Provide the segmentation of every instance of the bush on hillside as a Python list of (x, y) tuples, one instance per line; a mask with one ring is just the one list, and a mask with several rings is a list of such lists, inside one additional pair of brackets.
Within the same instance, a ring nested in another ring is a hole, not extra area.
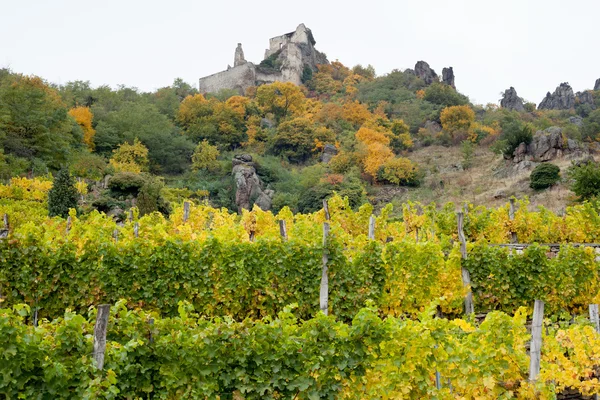
[(542, 163), (535, 167), (530, 176), (530, 188), (537, 190), (541, 190), (546, 189), (552, 186), (560, 180), (560, 168), (554, 164), (548, 163)]
[(137, 196), (140, 190), (146, 182), (145, 176), (141, 174), (130, 172), (123, 172), (115, 174), (109, 181), (108, 187), (113, 194), (118, 195), (130, 195)]
[(50, 217), (56, 216), (67, 217), (71, 208), (76, 208), (77, 206), (78, 194), (74, 180), (67, 168), (64, 168), (60, 170), (55, 179), (53, 185), (48, 194), (48, 211)]
[(569, 176), (573, 181), (570, 189), (582, 200), (588, 200), (597, 197), (600, 193), (600, 164), (593, 162), (587, 162), (587, 163), (572, 166), (569, 172)]

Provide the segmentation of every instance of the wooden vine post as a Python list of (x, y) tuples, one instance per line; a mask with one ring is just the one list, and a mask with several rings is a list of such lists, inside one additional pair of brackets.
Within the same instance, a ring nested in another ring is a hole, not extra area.
[(596, 332), (600, 333), (600, 323), (599, 308), (598, 304), (590, 304), (589, 307), (590, 320), (592, 323)]
[(374, 215), (371, 215), (369, 221), (368, 238), (372, 240), (376, 239), (375, 238), (375, 229), (376, 219)]
[(540, 371), (541, 352), (542, 340), (542, 331), (544, 308), (544, 302), (540, 300), (535, 300), (532, 327), (532, 336), (530, 348), (530, 362), (529, 381), (536, 381)]
[(71, 231), (72, 224), (72, 220), (71, 216), (68, 216), (66, 222), (66, 235), (69, 235), (70, 229)]
[[(471, 280), (469, 271), (463, 266), (461, 268), (463, 286), (468, 288), (468, 291), (466, 295), (464, 300), (465, 308), (465, 313), (468, 315), (474, 313), (474, 307), (472, 293), (470, 286), (471, 286)], [(467, 257), (466, 238), (464, 234), (463, 228), (464, 220), (464, 216), (463, 212), (457, 212), (458, 234), (459, 239), (460, 243), (460, 248), (462, 259), (466, 261)]]
[(93, 357), (96, 362), (98, 369), (102, 370), (104, 365), (104, 356), (106, 345), (106, 335), (107, 331), (108, 319), (110, 312), (110, 305), (106, 304), (98, 306), (96, 322), (94, 329), (93, 342)]
[(328, 315), (328, 249), (327, 247), (330, 228), (329, 221), (330, 217), (327, 202), (325, 199), (323, 202), (326, 220), (323, 224), (323, 243), (322, 266), (322, 274), (320, 286), (320, 310), (326, 315)]
[(287, 241), (288, 237), (287, 233), (286, 222), (285, 220), (279, 220), (279, 224), (280, 234), (283, 241)]
[[(509, 199), (510, 204), (509, 213), (509, 219), (511, 222), (514, 221), (515, 217), (515, 201), (514, 197)], [(516, 232), (514, 232), (511, 227), (511, 243), (513, 244), (518, 243), (518, 238)]]
[(136, 221), (134, 224), (133, 233), (134, 231), (134, 237), (137, 238), (139, 237), (139, 223)]
[(190, 203), (186, 201), (184, 202), (183, 215), (183, 222), (185, 223), (188, 221), (190, 212)]

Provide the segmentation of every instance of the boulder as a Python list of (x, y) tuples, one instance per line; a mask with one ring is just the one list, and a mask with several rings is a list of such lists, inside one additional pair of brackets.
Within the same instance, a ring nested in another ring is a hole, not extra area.
[(321, 156), (321, 161), (324, 163), (329, 163), (329, 162), (334, 156), (338, 154), (338, 150), (335, 146), (330, 144), (326, 144), (323, 149)]
[(506, 198), (506, 192), (504, 190), (500, 189), (496, 191), (493, 196), (494, 199), (499, 199)]
[(442, 131), (442, 127), (439, 123), (435, 121), (427, 120), (424, 125), (424, 129), (429, 130), (427, 131), (438, 133)]
[(536, 132), (532, 141), (528, 146), (527, 151), (535, 161), (548, 161), (558, 157), (562, 156), (562, 151), (564, 147), (564, 141), (562, 135), (562, 129), (558, 127), (551, 127), (543, 131)]
[(569, 117), (569, 122), (579, 127), (582, 127), (583, 125), (583, 118), (579, 116), (571, 116), (573, 117)]
[(600, 89), (600, 78), (596, 80), (594, 88), (594, 91), (599, 91)]
[(574, 108), (575, 104), (575, 95), (571, 87), (568, 83), (561, 83), (556, 89), (554, 93), (548, 92), (546, 96), (542, 101), (538, 107), (538, 109), (556, 110), (568, 110)]
[(512, 87), (511, 87), (504, 92), (503, 97), (500, 102), (501, 107), (504, 108), (521, 112), (525, 111), (523, 99), (518, 96), (516, 90)]
[(243, 209), (251, 209), (251, 199), (256, 199), (255, 203), (262, 209), (266, 211), (271, 208), (272, 200), (274, 194), (272, 190), (267, 190), (263, 191), (262, 187), (262, 183), (256, 172), (256, 170), (252, 161), (252, 156), (247, 154), (235, 155), (232, 161), (233, 168), (232, 173), (236, 187), (235, 201), (238, 208), (238, 212), (241, 213)]
[(455, 78), (452, 67), (447, 67), (449, 68), (443, 68), (442, 73), (442, 82), (454, 88), (455, 88)]
[(260, 193), (260, 194), (258, 198), (256, 199), (255, 204), (259, 206), (263, 211), (267, 211), (271, 209), (272, 205), (272, 200), (274, 196), (274, 191), (271, 189), (267, 189)]
[(433, 69), (431, 69), (428, 63), (424, 61), (418, 61), (415, 66), (414, 72), (416, 76), (423, 80), (427, 85), (429, 85), (435, 82), (439, 82), (439, 78)]

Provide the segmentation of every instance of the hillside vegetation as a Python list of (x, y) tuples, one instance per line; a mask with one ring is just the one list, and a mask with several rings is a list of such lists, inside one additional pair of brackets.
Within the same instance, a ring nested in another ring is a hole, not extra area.
[[(377, 77), (372, 67), (357, 66), (351, 69), (338, 62), (323, 65), (300, 87), (286, 82), (250, 88), (243, 96), (233, 90), (203, 95), (178, 78), (172, 85), (147, 94), (123, 85), (114, 90), (104, 85), (93, 89), (88, 82), (77, 81), (58, 86), (34, 76), (27, 76), (6, 70), (0, 71), (0, 175), (6, 183), (12, 176), (48, 176), (66, 166), (82, 187), (79, 211), (101, 210), (123, 218), (124, 212), (142, 198), (142, 213), (158, 210), (168, 214), (170, 203), (186, 198), (208, 201), (211, 205), (237, 211), (236, 184), (231, 174), (233, 155), (250, 154), (261, 188), (270, 190), (268, 206), (275, 212), (287, 205), (292, 211), (311, 212), (319, 208), (322, 200), (336, 193), (349, 198), (352, 208), (368, 202), (376, 205), (413, 199), (424, 202), (469, 201), (478, 204), (496, 204), (513, 195), (531, 197), (533, 205), (544, 204), (558, 211), (575, 199), (567, 173), (573, 158), (559, 155), (550, 160), (561, 168), (561, 181), (546, 191), (529, 189), (529, 174), (534, 165), (512, 162), (513, 152), (522, 142), (531, 143), (532, 133), (552, 127), (560, 128), (561, 141), (588, 142), (586, 154), (595, 153), (593, 144), (600, 133), (600, 111), (589, 104), (577, 104), (569, 111), (536, 110), (530, 102), (519, 112), (492, 105), (472, 105), (467, 97), (444, 83), (434, 82), (428, 85), (411, 71), (396, 71)], [(591, 98), (600, 105), (600, 92), (589, 91)]]

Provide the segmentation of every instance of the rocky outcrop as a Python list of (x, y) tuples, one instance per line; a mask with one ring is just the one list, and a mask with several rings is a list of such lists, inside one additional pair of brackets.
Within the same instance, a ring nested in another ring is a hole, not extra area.
[(569, 122), (579, 127), (582, 127), (583, 125), (583, 118), (579, 116), (573, 116), (569, 117)]
[(600, 89), (600, 78), (596, 80), (594, 88), (594, 91), (599, 91)]
[(504, 108), (521, 112), (525, 111), (523, 99), (518, 96), (516, 90), (512, 87), (511, 87), (504, 92), (503, 97), (500, 102), (501, 107)]
[(443, 83), (452, 87), (455, 88), (455, 78), (452, 67), (447, 67), (449, 68), (443, 68), (442, 73), (442, 81)]
[(430, 132), (434, 133), (438, 133), (442, 131), (442, 127), (439, 123), (435, 121), (427, 120), (424, 125), (424, 129), (425, 129)]
[(330, 144), (326, 144), (323, 149), (321, 156), (321, 161), (324, 163), (329, 163), (329, 162), (334, 156), (338, 154), (338, 150), (335, 146)]
[(561, 83), (556, 89), (554, 93), (548, 92), (546, 96), (542, 101), (538, 107), (538, 109), (555, 110), (568, 110), (574, 108), (575, 104), (575, 96), (571, 87), (568, 83)]
[(576, 103), (579, 104), (583, 105), (587, 105), (592, 109), (596, 109), (596, 106), (594, 98), (591, 91), (586, 91), (582, 92), (578, 92), (576, 95)]
[(236, 67), (247, 63), (247, 62), (244, 57), (244, 54), (241, 43), (238, 43), (235, 51), (234, 60), (234, 67)]
[(439, 82), (439, 78), (433, 69), (431, 69), (428, 63), (424, 61), (418, 61), (415, 66), (414, 71), (415, 75), (424, 81), (428, 85), (429, 85), (435, 82)]
[(586, 146), (579, 142), (571, 139), (564, 139), (562, 132), (562, 128), (558, 127), (551, 127), (543, 131), (538, 131), (534, 134), (532, 142), (528, 145), (521, 143), (513, 153), (513, 163), (520, 163), (524, 161), (543, 162), (548, 161), (565, 156), (571, 158), (578, 158), (586, 156), (589, 152)]
[(235, 201), (238, 208), (238, 212), (241, 213), (243, 209), (251, 209), (252, 200), (255, 199), (254, 203), (262, 209), (266, 211), (271, 208), (274, 191), (269, 189), (263, 190), (261, 181), (257, 174), (252, 160), (252, 156), (245, 154), (234, 156), (232, 162), (233, 166), (232, 173), (236, 187)]

